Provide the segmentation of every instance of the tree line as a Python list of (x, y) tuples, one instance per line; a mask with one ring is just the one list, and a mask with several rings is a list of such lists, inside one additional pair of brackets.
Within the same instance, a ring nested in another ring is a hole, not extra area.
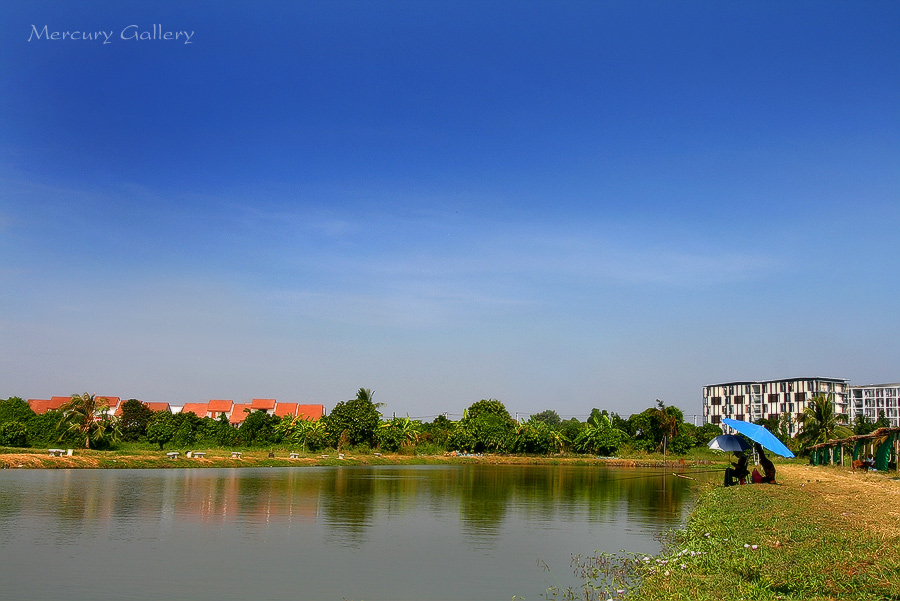
[(309, 452), (352, 449), (411, 454), (437, 454), (449, 452), (547, 455), (561, 453), (579, 453), (609, 456), (626, 447), (633, 451), (666, 452), (679, 455), (708, 442), (722, 430), (711, 423), (700, 427), (684, 421), (683, 411), (660, 402), (627, 418), (594, 408), (586, 421), (564, 420), (551, 408), (520, 422), (512, 418), (501, 400), (484, 399), (471, 404), (457, 422), (440, 415), (431, 422), (382, 415), (383, 404), (374, 402), (372, 390), (360, 388), (354, 398), (339, 402), (328, 415), (316, 421), (290, 416), (281, 418), (262, 411), (250, 412), (238, 427), (234, 427), (224, 413), (217, 418), (201, 417), (191, 413), (154, 412), (136, 398), (122, 402), (120, 416), (108, 416), (101, 399), (88, 394), (76, 395), (58, 410), (36, 415), (23, 399), (15, 397), (0, 401), (0, 446), (42, 446), (62, 444), (98, 449), (114, 448), (123, 443), (148, 443), (161, 449), (201, 445), (223, 447), (256, 447), (291, 446)]

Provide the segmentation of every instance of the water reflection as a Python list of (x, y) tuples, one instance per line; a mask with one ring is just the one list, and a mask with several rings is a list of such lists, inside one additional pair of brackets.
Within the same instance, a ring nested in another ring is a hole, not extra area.
[[(569, 554), (595, 550), (647, 549), (651, 534), (680, 521), (692, 482), (649, 470), (572, 466), (453, 466), (144, 470), (67, 470), (5, 471), (0, 478), (0, 565), (17, 598), (38, 598), (34, 586), (51, 586), (52, 575), (37, 568), (45, 557), (71, 546), (108, 557), (110, 547), (122, 549), (121, 561), (139, 561), (169, 574), (167, 582), (180, 590), (194, 586), (195, 573), (179, 566), (200, 562), (213, 571), (232, 565), (220, 588), (200, 587), (187, 598), (241, 599), (237, 592), (266, 575), (325, 598), (503, 598), (535, 592), (513, 587), (541, 585), (534, 559), (560, 559), (559, 569), (566, 570)], [(372, 574), (364, 583), (333, 576), (337, 565)], [(80, 553), (68, 553), (65, 561), (78, 564)]]

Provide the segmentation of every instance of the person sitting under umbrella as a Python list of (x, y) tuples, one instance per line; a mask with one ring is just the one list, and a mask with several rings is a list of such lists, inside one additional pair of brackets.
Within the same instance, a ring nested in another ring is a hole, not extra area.
[(771, 460), (767, 458), (763, 450), (763, 447), (758, 442), (754, 442), (754, 446), (759, 456), (759, 463), (763, 468), (765, 476), (761, 480), (762, 483), (776, 483), (775, 480), (776, 470), (774, 465)]
[(743, 452), (735, 451), (734, 454), (738, 459), (737, 463), (732, 462), (732, 467), (727, 467), (725, 471), (724, 486), (733, 486), (735, 483), (735, 479), (742, 484), (743, 484), (746, 478), (750, 474), (747, 466), (748, 462), (748, 458)]

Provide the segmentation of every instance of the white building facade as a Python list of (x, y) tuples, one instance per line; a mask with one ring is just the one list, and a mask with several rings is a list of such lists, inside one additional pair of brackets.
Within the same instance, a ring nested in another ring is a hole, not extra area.
[(777, 418), (786, 413), (791, 416), (790, 435), (794, 436), (799, 430), (797, 420), (812, 399), (818, 395), (831, 395), (834, 405), (835, 413), (848, 415), (851, 420), (849, 397), (849, 380), (841, 378), (817, 377), (756, 381), (739, 381), (708, 385), (703, 388), (703, 423), (721, 424), (724, 417), (743, 421), (754, 422), (759, 419)]
[(851, 410), (851, 419), (861, 415), (871, 421), (877, 420), (883, 412), (891, 427), (900, 427), (900, 383), (850, 386), (849, 395)]

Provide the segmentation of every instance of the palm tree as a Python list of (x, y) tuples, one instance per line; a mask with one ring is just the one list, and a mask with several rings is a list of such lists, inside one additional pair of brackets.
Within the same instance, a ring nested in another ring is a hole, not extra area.
[(84, 437), (86, 450), (90, 448), (92, 437), (95, 442), (100, 441), (109, 436), (115, 438), (118, 431), (105, 412), (109, 407), (104, 398), (98, 398), (85, 392), (81, 395), (76, 394), (59, 408), (63, 415), (58, 427), (65, 426), (67, 431), (76, 432)]
[(853, 435), (852, 430), (846, 426), (847, 415), (835, 413), (832, 393), (827, 396), (820, 394), (813, 398), (810, 404), (797, 419), (803, 430), (797, 437), (809, 446), (835, 439), (845, 438)]

